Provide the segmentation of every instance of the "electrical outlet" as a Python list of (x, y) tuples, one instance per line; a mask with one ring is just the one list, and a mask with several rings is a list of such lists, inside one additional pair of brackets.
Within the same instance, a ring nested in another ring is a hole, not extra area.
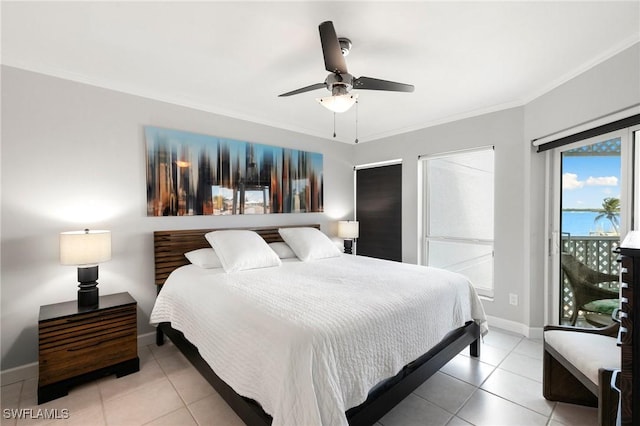
[(518, 304), (518, 295), (516, 294), (510, 293), (509, 296), (509, 303), (512, 305), (517, 306)]

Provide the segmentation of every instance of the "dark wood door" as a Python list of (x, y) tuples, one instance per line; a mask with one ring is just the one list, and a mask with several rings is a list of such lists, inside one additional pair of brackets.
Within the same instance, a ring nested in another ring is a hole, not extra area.
[(356, 170), (356, 218), (359, 222), (359, 237), (357, 241), (356, 251), (357, 255), (367, 256), (402, 262), (402, 164), (390, 165)]

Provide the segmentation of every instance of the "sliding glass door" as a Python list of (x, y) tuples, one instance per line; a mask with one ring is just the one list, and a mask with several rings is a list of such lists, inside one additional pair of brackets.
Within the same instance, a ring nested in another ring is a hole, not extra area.
[(633, 173), (632, 131), (627, 129), (556, 148), (552, 153), (551, 227), (550, 264), (554, 323), (599, 327), (611, 323), (611, 312), (618, 306), (619, 272), (615, 251), (621, 239), (632, 227)]

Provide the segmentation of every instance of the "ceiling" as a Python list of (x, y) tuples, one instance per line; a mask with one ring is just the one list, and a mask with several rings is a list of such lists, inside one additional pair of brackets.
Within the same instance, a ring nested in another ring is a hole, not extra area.
[[(415, 84), (415, 93), (359, 91), (357, 126), (358, 139), (362, 142), (526, 103), (640, 40), (640, 1), (459, 2), (455, 1), (429, 2), (269, 2), (2, 2), (2, 64), (39, 72), (333, 140), (333, 114), (318, 104), (314, 98), (329, 95), (325, 89), (279, 99), (278, 94), (323, 81), (326, 76), (318, 31), (318, 24), (331, 19), (339, 37), (348, 37), (354, 44), (346, 60), (350, 74)], [(337, 141), (353, 143), (356, 136), (356, 107), (336, 117)]]

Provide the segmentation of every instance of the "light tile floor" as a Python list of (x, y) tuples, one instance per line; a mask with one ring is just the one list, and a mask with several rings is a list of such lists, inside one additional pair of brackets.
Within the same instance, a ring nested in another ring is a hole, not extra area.
[[(469, 357), (468, 350), (462, 352), (379, 421), (379, 426), (442, 425), (454, 426), (463, 425), (551, 425), (597, 425), (597, 409), (546, 401), (542, 395), (542, 342), (494, 329), (484, 339), (479, 360)], [(140, 425), (167, 426), (242, 425), (241, 421), (219, 396), (172, 344), (166, 344), (161, 347), (151, 345), (140, 350), (141, 370), (137, 373), (117, 379), (113, 375), (72, 389), (69, 395), (39, 406), (36, 403), (36, 378), (2, 386), (2, 426), (43, 425), (80, 425), (85, 426)], [(59, 418), (64, 416), (63, 408), (68, 410), (69, 418), (55, 420), (6, 418), (11, 409), (28, 409), (17, 412), (27, 414), (31, 408), (32, 417), (37, 417), (38, 409), (58, 410)]]

